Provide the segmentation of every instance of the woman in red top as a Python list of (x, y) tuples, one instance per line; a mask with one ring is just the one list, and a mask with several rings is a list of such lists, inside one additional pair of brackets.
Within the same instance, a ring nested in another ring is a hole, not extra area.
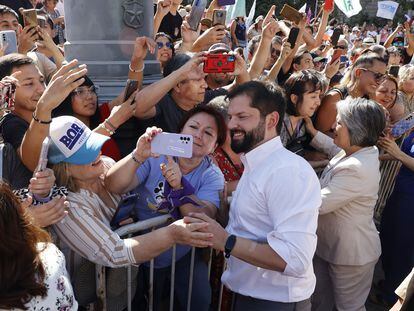
[[(90, 128), (99, 133), (108, 136), (113, 135), (118, 128), (132, 116), (135, 108), (135, 103), (132, 103), (135, 93), (126, 101), (122, 103), (123, 92), (111, 102), (98, 105), (98, 99), (96, 89), (93, 82), (89, 78), (85, 76), (85, 82), (79, 87), (74, 90), (53, 112), (53, 117), (68, 115), (76, 117), (84, 123)], [(116, 161), (120, 160), (122, 157), (116, 141), (112, 138), (103, 145), (102, 154), (112, 158)]]

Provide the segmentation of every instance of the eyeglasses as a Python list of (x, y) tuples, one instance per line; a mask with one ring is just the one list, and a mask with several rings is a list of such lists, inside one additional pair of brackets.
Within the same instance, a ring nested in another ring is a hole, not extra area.
[(157, 44), (157, 48), (160, 49), (164, 47), (165, 46), (167, 47), (165, 48), (172, 49), (173, 45), (171, 42), (165, 42), (167, 43), (160, 42), (156, 42)]
[(381, 73), (376, 72), (365, 68), (359, 68), (359, 69), (370, 72), (371, 73), (374, 75), (374, 80), (375, 78), (376, 82), (381, 82), (385, 79), (386, 75)]
[(97, 95), (97, 88), (94, 86), (92, 86), (88, 88), (80, 88), (82, 87), (76, 88), (73, 92), (73, 94), (81, 97), (85, 97), (89, 95)]

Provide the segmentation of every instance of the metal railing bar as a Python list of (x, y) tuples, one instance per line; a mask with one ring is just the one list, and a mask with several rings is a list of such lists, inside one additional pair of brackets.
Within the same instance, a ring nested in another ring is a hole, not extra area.
[(194, 269), (195, 253), (195, 247), (192, 247), (191, 254), (190, 272), (189, 279), (188, 300), (187, 298), (187, 311), (190, 311), (191, 309), (191, 302), (193, 278)]
[(176, 244), (174, 244), (173, 249), (172, 255), (171, 274), (170, 294), (170, 303), (169, 310), (172, 311), (173, 311), (174, 305), (174, 295), (175, 277), (176, 258)]
[(123, 226), (119, 228), (115, 231), (119, 236), (124, 236), (135, 233), (139, 231), (146, 230), (163, 224), (172, 218), (169, 214), (168, 214), (141, 221), (131, 224)]

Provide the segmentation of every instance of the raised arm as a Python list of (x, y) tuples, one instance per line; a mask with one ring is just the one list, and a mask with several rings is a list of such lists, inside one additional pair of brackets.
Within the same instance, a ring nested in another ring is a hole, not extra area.
[(384, 47), (386, 48), (390, 47), (394, 39), (398, 33), (399, 32), (403, 30), (403, 26), (401, 25), (399, 25), (388, 37), (384, 43)]
[(146, 87), (137, 93), (135, 100), (138, 102), (135, 112), (135, 116), (139, 118), (145, 119), (153, 117), (156, 115), (156, 104), (175, 86), (182, 81), (186, 80), (189, 75), (197, 75), (199, 71), (198, 66), (203, 62), (205, 58), (203, 53), (198, 53), (189, 61), (184, 65), (166, 77)]
[(49, 133), (52, 110), (58, 106), (70, 93), (84, 82), (84, 78), (82, 78), (87, 72), (86, 65), (82, 65), (78, 66), (77, 60), (73, 60), (69, 64), (62, 66), (52, 78), (48, 86), (39, 100), (34, 114), (38, 120), (44, 121), (43, 123), (37, 122), (33, 118), (28, 129), (26, 132), (19, 150), (19, 155), (23, 163), (29, 170), (34, 171), (37, 166), (43, 140)]
[(272, 67), (267, 77), (269, 81), (275, 82), (281, 69), (283, 64), (287, 58), (288, 58), (292, 51), (290, 43), (286, 42), (284, 42), (282, 46), (282, 49), (279, 57), (275, 63)]
[(154, 21), (153, 36), (155, 39), (155, 36), (158, 31), (163, 19), (169, 12), (171, 8), (172, 4), (171, 0), (159, 0), (157, 4), (157, 7), (156, 12), (154, 16)]

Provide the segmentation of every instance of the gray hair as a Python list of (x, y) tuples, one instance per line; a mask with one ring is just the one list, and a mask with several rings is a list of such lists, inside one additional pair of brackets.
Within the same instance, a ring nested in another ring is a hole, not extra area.
[(353, 98), (349, 97), (344, 100), (337, 103), (337, 113), (342, 123), (348, 128), (350, 139), (350, 144), (356, 146), (365, 147), (372, 146), (376, 144), (381, 134), (384, 130), (386, 125), (386, 118), (383, 109), (375, 101), (362, 98)]
[(228, 114), (229, 101), (225, 95), (221, 95), (214, 98), (206, 105), (212, 107), (215, 109), (227, 120)]

